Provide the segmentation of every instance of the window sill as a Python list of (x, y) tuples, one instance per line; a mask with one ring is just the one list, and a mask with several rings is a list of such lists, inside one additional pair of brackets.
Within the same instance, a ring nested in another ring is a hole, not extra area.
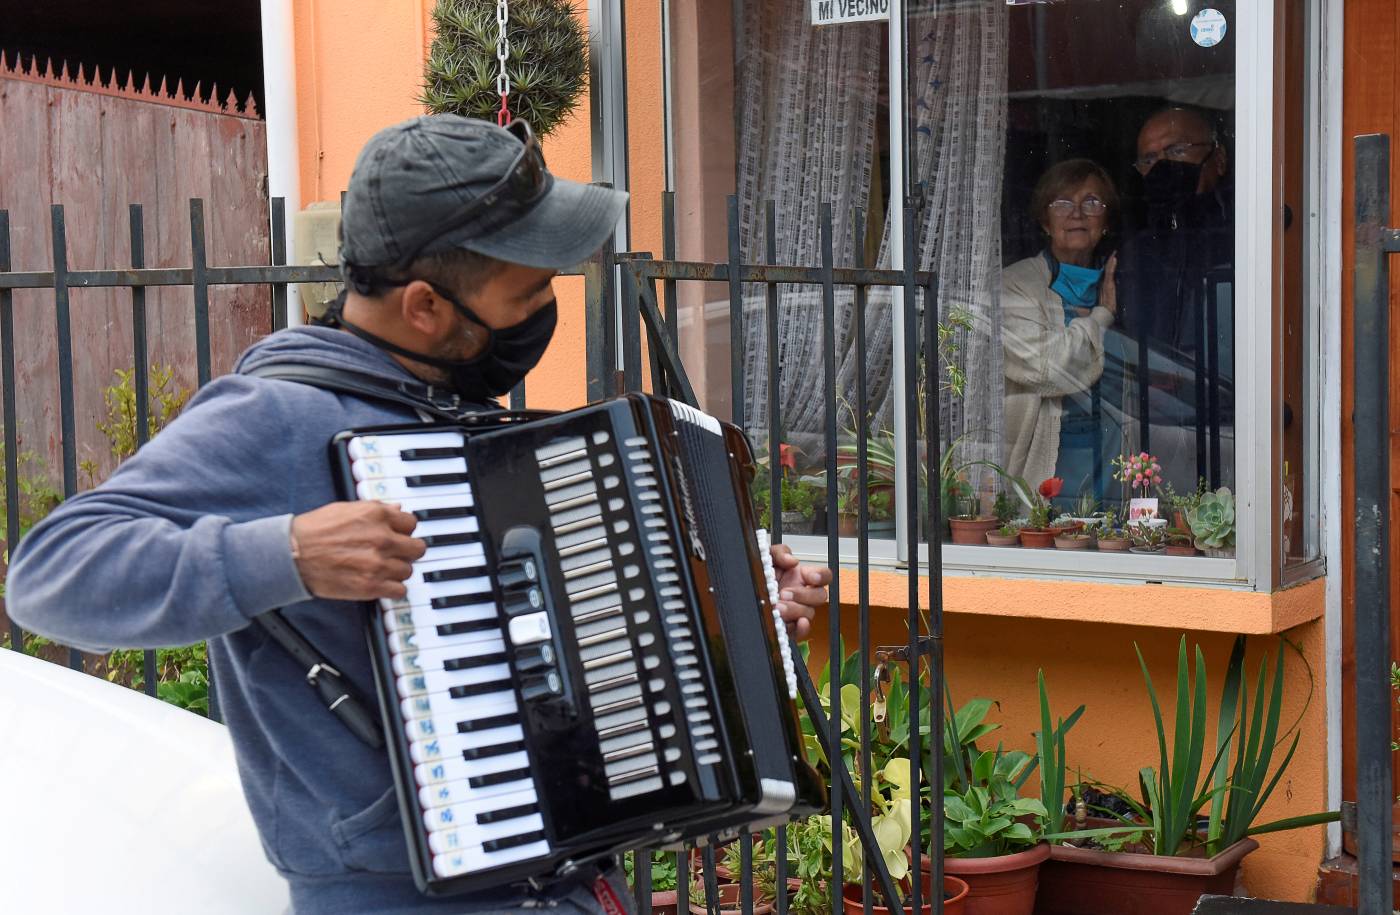
[[(1325, 614), (1325, 578), (1317, 578), (1270, 594), (1249, 590), (1249, 583), (1229, 580), (1234, 572), (1234, 561), (1199, 558), (1136, 556), (1132, 572), (1122, 568), (1123, 556), (1091, 553), (1073, 554), (1071, 569), (1063, 551), (944, 546), (943, 599), (945, 613), (1155, 627), (1182, 630), (1275, 635)], [(892, 541), (871, 543), (869, 584), (871, 608), (904, 610), (908, 605), (908, 577), (894, 559)], [(855, 540), (841, 540), (840, 598), (843, 608), (855, 608), (859, 585)], [(800, 557), (810, 562), (826, 563), (825, 537), (786, 538)], [(920, 586), (920, 606), (927, 608), (926, 568)]]

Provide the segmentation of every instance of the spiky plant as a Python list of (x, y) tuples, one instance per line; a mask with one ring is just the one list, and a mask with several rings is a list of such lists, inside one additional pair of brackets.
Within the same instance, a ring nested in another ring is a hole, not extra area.
[[(573, 111), (585, 87), (587, 67), (587, 38), (571, 0), (510, 0), (507, 33), (510, 45), (507, 67), (511, 82), (509, 106), (513, 116), (526, 119), (539, 136), (547, 135)], [(494, 0), (438, 0), (433, 15), (437, 29), (425, 69), (425, 85), (419, 99), (433, 113), (448, 113), (494, 121), (500, 106), (496, 80), (498, 69), (496, 46), (499, 31)]]

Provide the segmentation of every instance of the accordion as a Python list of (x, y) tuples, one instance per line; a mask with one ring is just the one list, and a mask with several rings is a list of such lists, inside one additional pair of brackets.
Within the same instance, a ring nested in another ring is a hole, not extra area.
[(346, 431), (330, 444), (345, 498), (392, 501), (419, 519), (415, 534), (428, 544), (399, 601), (380, 601), (368, 629), (391, 763), (416, 883), (424, 894), (443, 895), (507, 884), (548, 882), (622, 850), (658, 847), (717, 834), (728, 837), (823, 809), (826, 786), (805, 758), (797, 714), (794, 661), (776, 605), (776, 583), (765, 532), (757, 529), (747, 489), (754, 462), (742, 432), (690, 407), (645, 395), (630, 395), (577, 410), (503, 425), (429, 424)]

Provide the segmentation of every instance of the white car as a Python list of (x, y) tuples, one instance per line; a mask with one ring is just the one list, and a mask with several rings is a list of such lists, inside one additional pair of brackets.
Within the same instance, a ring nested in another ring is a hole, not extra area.
[(110, 915), (186, 912), (214, 915), (285, 913), (290, 907), (287, 886), (265, 857), (239, 785), (231, 743), (223, 726), (130, 689), (10, 650), (0, 650), (0, 873), (5, 876), (4, 910), (19, 915), (99, 912)]

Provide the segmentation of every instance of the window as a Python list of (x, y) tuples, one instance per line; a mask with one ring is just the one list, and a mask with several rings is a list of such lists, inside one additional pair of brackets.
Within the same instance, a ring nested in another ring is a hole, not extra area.
[[(907, 106), (891, 105), (889, 26), (881, 21), (812, 26), (802, 0), (733, 4), (671, 0), (671, 143), (680, 259), (722, 261), (729, 256), (725, 196), (737, 192), (742, 260), (756, 263), (765, 257), (768, 202), (775, 206), (778, 263), (818, 264), (818, 211), (833, 206), (836, 263), (890, 266), (900, 260), (890, 240), (904, 207), (914, 208), (916, 268), (937, 274), (939, 322), (953, 329), (950, 362), (965, 386), (940, 394), (940, 444), (953, 455), (941, 490), (946, 513), (989, 517), (999, 496), (1025, 518), (1021, 495), (1051, 477), (1062, 481), (1052, 511), (1106, 530), (1105, 517), (1142, 520), (1132, 555), (985, 546), (987, 530), (943, 532), (947, 565), (1161, 579), (1268, 581), (1317, 558), (1315, 323), (1310, 320), (1314, 149), (1309, 143), (1309, 3), (1284, 0), (1270, 10), (1232, 0), (1140, 0), (939, 4), (936, 13), (911, 12), (906, 39)], [(765, 439), (767, 342), (761, 288), (744, 290), (743, 390), (731, 384), (728, 289), (681, 289), (682, 353), (709, 410), (727, 416), (738, 397), (754, 440)], [(820, 473), (827, 434), (822, 382), (820, 290), (784, 286), (778, 340), (783, 436), (797, 478)], [(898, 447), (917, 427), (896, 422), (905, 393), (896, 352), (901, 296), (872, 289), (867, 306), (867, 359), (855, 364), (851, 288), (837, 290), (838, 437), (851, 437), (854, 376), (862, 371), (873, 403), (871, 435)], [(1261, 155), (1278, 163), (1276, 182), (1247, 165)], [(1255, 562), (1261, 537), (1275, 547), (1273, 563)], [(819, 535), (836, 522), (816, 511), (810, 530)], [(1151, 455), (1125, 475), (1123, 458)], [(897, 558), (909, 547), (892, 542), (883, 552)], [(1270, 142), (1247, 126), (1272, 125)], [(1176, 556), (1149, 548), (1173, 540)], [(871, 536), (891, 536), (891, 516)]]

